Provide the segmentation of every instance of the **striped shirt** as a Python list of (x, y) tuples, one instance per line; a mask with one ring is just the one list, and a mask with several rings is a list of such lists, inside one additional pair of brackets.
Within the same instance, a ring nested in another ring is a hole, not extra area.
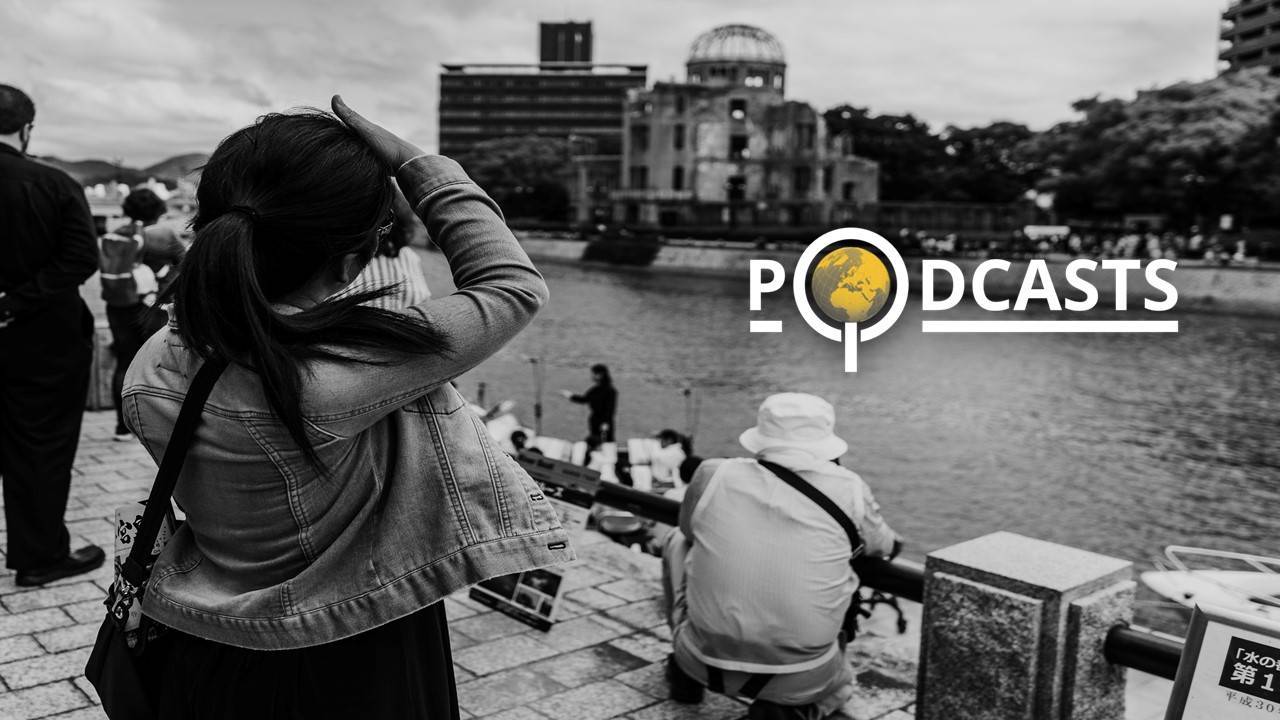
[(380, 254), (376, 255), (352, 284), (339, 295), (343, 295), (398, 285), (397, 289), (390, 294), (369, 302), (368, 305), (385, 309), (396, 309), (418, 304), (430, 298), (431, 294), (424, 275), (420, 259), (416, 251), (407, 246), (402, 248), (396, 257), (388, 257)]

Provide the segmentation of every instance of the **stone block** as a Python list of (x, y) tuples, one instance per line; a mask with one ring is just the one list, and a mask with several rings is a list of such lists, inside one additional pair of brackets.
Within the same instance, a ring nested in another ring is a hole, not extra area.
[(30, 720), (49, 716), (90, 706), (90, 701), (70, 682), (58, 682), (0, 694), (0, 717), (9, 720)]
[(732, 720), (744, 717), (747, 711), (746, 706), (726, 696), (708, 692), (702, 703), (696, 704), (684, 704), (668, 700), (631, 712), (627, 717), (631, 720)]
[(475, 640), (483, 642), (522, 633), (530, 630), (530, 626), (507, 615), (493, 611), (489, 611), (450, 622), (450, 627), (459, 631)]
[(607, 593), (595, 588), (588, 587), (568, 592), (565, 597), (572, 602), (578, 603), (594, 611), (603, 610), (627, 604), (628, 601), (612, 594)]
[(1108, 663), (1104, 655), (1105, 637), (1112, 626), (1131, 621), (1136, 585), (1133, 581), (1122, 581), (1071, 603), (1068, 613), (1065, 653), (1064, 702), (1069, 717), (1073, 720), (1106, 720), (1125, 716), (1126, 668)]
[(73, 651), (52, 655), (41, 655), (0, 665), (0, 677), (7, 687), (14, 690), (42, 685), (60, 680), (69, 680), (83, 675), (88, 655), (84, 652)]
[[(8, 614), (0, 615), (0, 638), (21, 634), (34, 633), (71, 624), (72, 621), (64, 611), (56, 607), (52, 607), (14, 614)], [(95, 603), (97, 608), (96, 616), (100, 618), (105, 617), (105, 608), (100, 601)]]
[(1062, 594), (1081, 597), (1118, 581), (1130, 578), (1132, 564), (1128, 561), (1008, 532), (997, 532), (929, 553), (927, 567), (980, 581), (1008, 591), (1038, 597), (1050, 598)]
[(1043, 601), (996, 589), (945, 573), (930, 576), (926, 589), (919, 688), (922, 720), (947, 720), (954, 718), (1005, 720), (1030, 720), (1035, 717), (1035, 693), (1043, 609)]
[(564, 686), (539, 673), (523, 668), (514, 668), (458, 685), (459, 702), (462, 709), (480, 717), (519, 706), (525, 706), (537, 700), (566, 690)]
[[(93, 583), (85, 581), (77, 581), (72, 584), (51, 586), (39, 589), (12, 593), (3, 596), (2, 603), (10, 613), (23, 613), (30, 610), (55, 607), (81, 601), (96, 600), (100, 602), (105, 599), (102, 589)], [(102, 615), (105, 617), (105, 606)]]
[(614, 677), (622, 673), (636, 669), (645, 665), (647, 661), (609, 645), (596, 645), (572, 652), (548, 658), (530, 665), (530, 669), (542, 673), (565, 686), (571, 688)]
[(605, 616), (636, 630), (644, 630), (668, 623), (661, 598), (651, 598), (638, 601), (604, 611)]
[(596, 617), (586, 616), (556, 623), (547, 632), (536, 635), (541, 642), (562, 652), (570, 651), (601, 643), (628, 633), (630, 629), (611, 622), (607, 624)]
[(478, 675), (486, 675), (502, 670), (522, 665), (557, 654), (557, 650), (528, 635), (515, 635), (478, 644), (455, 653), (454, 658), (456, 664)]
[(669, 697), (669, 685), (665, 675), (666, 664), (665, 660), (661, 662), (654, 662), (630, 671), (618, 674), (614, 679), (658, 699), (665, 699)]
[(622, 637), (609, 641), (610, 645), (650, 662), (664, 661), (671, 652), (671, 644), (661, 640), (651, 634), (642, 632)]
[(605, 720), (653, 704), (654, 700), (649, 696), (614, 680), (603, 680), (547, 697), (532, 704), (531, 708), (552, 718), (573, 718), (577, 720)]
[(18, 635), (0, 639), (0, 659), (6, 662), (24, 659), (45, 654), (45, 649), (32, 637), (28, 635)]
[(922, 625), (918, 717), (927, 720), (947, 718), (1033, 718), (1121, 720), (1124, 708), (1124, 674), (1106, 665), (1100, 646), (1108, 628), (1130, 616), (1133, 598), (1130, 562), (1003, 531), (930, 553), (926, 563), (925, 604)]

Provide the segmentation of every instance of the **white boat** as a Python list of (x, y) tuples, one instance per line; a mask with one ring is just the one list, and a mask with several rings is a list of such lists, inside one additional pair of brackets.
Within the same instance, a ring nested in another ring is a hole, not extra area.
[(1182, 546), (1167, 546), (1164, 558), (1156, 561), (1156, 570), (1141, 573), (1141, 580), (1156, 593), (1169, 600), (1189, 608), (1197, 605), (1210, 605), (1258, 615), (1280, 621), (1280, 558), (1260, 555)]

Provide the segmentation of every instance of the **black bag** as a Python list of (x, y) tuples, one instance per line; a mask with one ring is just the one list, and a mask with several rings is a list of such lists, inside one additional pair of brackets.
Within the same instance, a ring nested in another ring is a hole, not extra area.
[(122, 563), (117, 557), (116, 579), (109, 589), (105, 604), (108, 610), (85, 669), (85, 676), (97, 691), (104, 711), (111, 720), (149, 720), (157, 716), (154, 703), (159, 675), (165, 660), (167, 639), (162, 626), (144, 617), (136, 630), (125, 629), (130, 611), (140, 599), (155, 560), (154, 549), (161, 526), (171, 511), (171, 496), (208, 396), (226, 366), (226, 361), (208, 361), (197, 371), (181, 408), (148, 499), (132, 550)]

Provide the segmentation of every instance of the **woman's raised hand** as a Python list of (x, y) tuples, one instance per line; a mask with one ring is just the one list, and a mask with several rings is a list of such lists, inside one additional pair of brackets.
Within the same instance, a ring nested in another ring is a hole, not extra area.
[(425, 154), (421, 149), (377, 124), (370, 121), (346, 105), (339, 95), (334, 95), (331, 102), (333, 111), (342, 121), (362, 138), (388, 166), (392, 173), (399, 169), (406, 161)]

